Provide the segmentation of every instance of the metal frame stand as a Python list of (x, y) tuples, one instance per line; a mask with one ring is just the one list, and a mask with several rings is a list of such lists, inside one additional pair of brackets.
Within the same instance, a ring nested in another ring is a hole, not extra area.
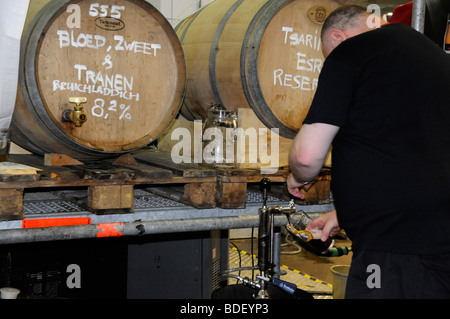
[(414, 0), (413, 2), (412, 17), (412, 21), (411, 26), (416, 30), (422, 33), (424, 32), (425, 17), (426, 5), (426, 0)]
[[(266, 178), (261, 180), (260, 188), (263, 192), (263, 207), (259, 209), (258, 247), (258, 263), (257, 267), (243, 267), (231, 269), (224, 272), (223, 275), (237, 279), (243, 283), (240, 288), (247, 286), (256, 289), (253, 299), (269, 299), (273, 297), (269, 289), (269, 285), (272, 284), (291, 296), (298, 292), (296, 285), (279, 279), (280, 250), (279, 248), (281, 235), (279, 229), (275, 226), (274, 217), (277, 214), (285, 214), (288, 222), (290, 219), (290, 215), (295, 213), (296, 211), (293, 201), (287, 207), (277, 206), (267, 207), (267, 193), (270, 188), (270, 180)], [(251, 269), (258, 269), (260, 274), (253, 280), (230, 274), (232, 272), (243, 270), (249, 270)], [(303, 297), (311, 297), (308, 293), (304, 292)]]

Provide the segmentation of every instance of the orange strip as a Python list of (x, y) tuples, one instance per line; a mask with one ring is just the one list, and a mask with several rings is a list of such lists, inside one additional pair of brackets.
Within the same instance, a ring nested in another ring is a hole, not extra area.
[(86, 225), (91, 224), (91, 218), (85, 217), (70, 217), (68, 218), (56, 218), (34, 219), (28, 219), (22, 221), (22, 228), (35, 228), (46, 227), (63, 226)]
[(98, 224), (96, 228), (100, 230), (99, 231), (97, 235), (98, 238), (105, 237), (116, 237), (123, 236), (123, 233), (118, 229), (122, 228), (119, 226), (123, 226), (123, 223), (119, 222), (121, 223), (108, 223)]

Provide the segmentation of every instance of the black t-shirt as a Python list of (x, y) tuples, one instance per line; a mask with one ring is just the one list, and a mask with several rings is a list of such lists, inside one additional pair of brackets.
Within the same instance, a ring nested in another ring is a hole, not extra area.
[(325, 61), (319, 80), (316, 94), (304, 123), (326, 123), (341, 127), (332, 144), (332, 189), (339, 221), (353, 243), (353, 249), (367, 248), (402, 253), (416, 253), (420, 254), (450, 252), (450, 57), (431, 41), (410, 27), (400, 24), (392, 24), (348, 39), (335, 48)]

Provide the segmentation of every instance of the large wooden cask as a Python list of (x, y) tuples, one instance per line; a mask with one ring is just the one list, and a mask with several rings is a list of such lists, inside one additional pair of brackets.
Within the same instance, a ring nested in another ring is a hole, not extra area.
[[(160, 12), (144, 0), (99, 0), (91, 1), (63, 0), (45, 1), (31, 0), (22, 41), (18, 96), (12, 123), (12, 141), (24, 148), (36, 154), (61, 153), (80, 159), (92, 159), (112, 156), (141, 148), (158, 138), (171, 123), (179, 112), (185, 90), (186, 73), (184, 56), (180, 42), (173, 28)], [(86, 98), (86, 103), (80, 104), (82, 112), (74, 111), (77, 104), (70, 101), (73, 97)]]
[(318, 78), (324, 59), (321, 49), (320, 32), (324, 20), (329, 13), (345, 2), (332, 0), (217, 0), (178, 24), (175, 28), (183, 47), (187, 68), (187, 82), (185, 102), (180, 112), (188, 119), (204, 119), (206, 115), (205, 110), (209, 104), (222, 104), (228, 109), (251, 108), (263, 124), (270, 128), (278, 128), (281, 136), (292, 139), (300, 128), (309, 108), (317, 86)]

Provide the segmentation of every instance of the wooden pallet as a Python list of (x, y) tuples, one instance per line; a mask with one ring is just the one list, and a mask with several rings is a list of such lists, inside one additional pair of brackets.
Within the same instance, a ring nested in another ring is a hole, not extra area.
[[(10, 162), (21, 164), (31, 167), (31, 171), (0, 171), (0, 219), (4, 220), (23, 219), (23, 193), (34, 188), (46, 191), (78, 189), (87, 189), (86, 199), (81, 205), (89, 211), (96, 214), (121, 213), (128, 213), (133, 211), (134, 187), (140, 187), (146, 190), (200, 209), (217, 207), (224, 208), (245, 208), (248, 185), (257, 184), (262, 178), (267, 177), (274, 183), (283, 184), (287, 177), (288, 171), (280, 169), (275, 174), (265, 175), (256, 169), (216, 169), (188, 163), (175, 164), (171, 161), (169, 153), (156, 150), (146, 150), (111, 159), (94, 162), (80, 162), (59, 154), (48, 154), (43, 157), (29, 154), (17, 155), (10, 155)], [(329, 198), (329, 179), (325, 176), (320, 185), (315, 187), (320, 190), (321, 201), (325, 197)]]
[[(212, 190), (215, 195), (215, 202), (216, 207), (225, 208), (245, 208), (247, 190), (251, 189), (259, 192), (259, 183), (264, 178), (269, 178), (272, 183), (270, 194), (281, 199), (289, 201), (291, 198), (287, 191), (285, 183), (289, 172), (287, 168), (279, 168), (277, 171), (270, 174), (266, 174), (258, 168), (249, 168), (215, 169), (196, 164), (174, 164), (170, 159), (170, 154), (166, 152), (144, 152), (133, 155), (140, 162), (155, 166), (172, 171), (176, 175), (186, 177), (195, 177), (199, 178), (216, 177), (215, 183), (199, 183), (186, 185), (185, 187), (193, 191), (202, 184)], [(316, 179), (316, 181), (308, 192), (304, 192), (305, 196), (304, 200), (296, 200), (297, 204), (304, 205), (325, 204), (330, 203), (330, 194), (331, 172), (330, 168), (324, 168)], [(181, 196), (176, 194), (176, 187), (171, 187), (164, 190), (162, 186), (158, 191), (153, 186), (153, 192), (160, 195), (180, 201)], [(199, 187), (197, 192), (202, 192), (203, 187)]]

